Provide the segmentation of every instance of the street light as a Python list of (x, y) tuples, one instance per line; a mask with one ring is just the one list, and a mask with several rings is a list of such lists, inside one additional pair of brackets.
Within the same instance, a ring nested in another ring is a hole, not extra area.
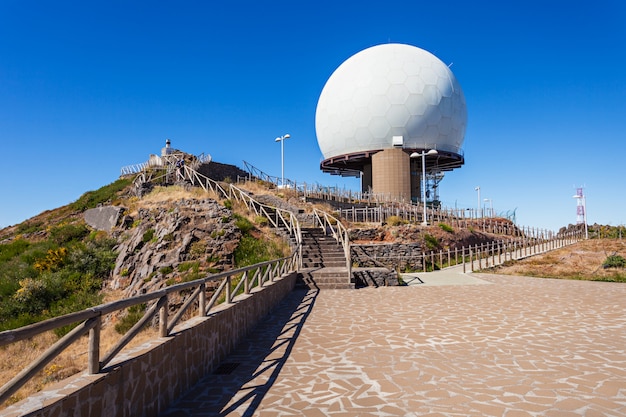
[(477, 214), (477, 218), (482, 217), (481, 203), (480, 194), (480, 186), (476, 186), (475, 189), (475, 191), (477, 191), (478, 198), (477, 199), (478, 203)]
[(410, 158), (416, 158), (422, 156), (422, 190), (423, 212), (423, 220), (422, 225), (427, 226), (426, 198), (426, 192), (425, 159), (425, 155), (434, 155), (438, 154), (438, 150), (432, 149), (426, 152), (425, 150), (420, 153), (415, 152), (410, 155)]
[(493, 206), (493, 200), (491, 199), (486, 198), (485, 197), (484, 202), (489, 202), (490, 204), (490, 217), (494, 217)]
[(281, 186), (285, 187), (284, 186), (284, 140), (290, 138), (290, 137), (289, 133), (277, 138), (276, 137), (275, 142), (280, 142), (281, 144)]

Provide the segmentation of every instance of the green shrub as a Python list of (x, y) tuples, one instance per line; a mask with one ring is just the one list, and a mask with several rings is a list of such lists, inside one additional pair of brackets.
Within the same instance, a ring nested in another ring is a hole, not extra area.
[(36, 232), (44, 229), (44, 225), (43, 222), (39, 221), (26, 221), (18, 225), (17, 230), (17, 234), (26, 234)]
[(246, 218), (240, 215), (235, 215), (235, 226), (240, 229), (243, 234), (247, 234), (248, 233), (252, 230), (254, 229), (254, 225)]
[(199, 269), (199, 262), (195, 261), (197, 262), (185, 262), (178, 265), (178, 271), (182, 273), (187, 271), (192, 270), (196, 273)]
[(433, 251), (431, 250), (435, 250), (439, 248), (440, 244), (437, 238), (429, 234), (425, 234), (424, 237), (424, 241), (427, 249)]
[(450, 226), (444, 223), (439, 223), (439, 226), (442, 230), (447, 232), (450, 233), (454, 232), (454, 229)]
[(106, 279), (115, 266), (115, 262), (117, 255), (114, 249), (117, 242), (113, 239), (108, 238), (90, 241), (84, 244), (80, 244), (72, 246), (68, 257), (69, 266), (72, 270), (80, 273), (84, 275), (89, 275), (101, 279)]
[(227, 209), (232, 210), (233, 206), (233, 204), (231, 200), (225, 200), (223, 203), (224, 207)]
[(247, 235), (242, 237), (237, 248), (234, 253), (234, 259), (236, 267), (243, 267), (270, 260), (279, 258), (284, 256), (282, 250), (279, 245), (272, 241), (267, 241), (261, 240), (249, 235)]
[(63, 245), (69, 242), (74, 241), (78, 241), (83, 239), (89, 235), (89, 230), (85, 225), (81, 224), (68, 224), (52, 228), (49, 233), (51, 240), (59, 245)]
[(602, 265), (604, 269), (605, 268), (622, 268), (626, 267), (626, 259), (623, 257), (619, 255), (611, 255), (606, 258)]
[(160, 268), (159, 271), (162, 275), (167, 275), (173, 272), (173, 267), (171, 266), (167, 266)]
[(27, 240), (19, 239), (7, 244), (0, 244), (0, 263), (9, 261), (11, 259), (18, 256), (25, 252), (31, 245)]
[[(76, 241), (74, 237), (83, 233), (73, 233), (79, 229), (62, 227), (54, 237), (59, 241), (71, 239), (66, 246), (58, 246), (50, 235), (50, 240), (31, 243), (18, 240), (7, 245), (0, 245), (0, 331), (11, 329), (52, 317), (81, 310), (101, 303), (100, 292), (103, 280), (109, 276), (115, 261), (114, 240), (100, 237), (92, 239), (85, 235), (85, 241)], [(73, 327), (69, 326), (54, 332), (60, 336)]]
[(26, 278), (19, 281), (20, 287), (13, 296), (14, 301), (21, 305), (21, 312), (30, 314), (39, 312), (46, 308), (50, 300), (53, 296), (50, 292), (43, 280), (30, 278)]
[(261, 227), (264, 227), (268, 225), (269, 223), (269, 219), (263, 216), (256, 216), (255, 219), (255, 223)]
[(145, 243), (147, 243), (151, 241), (154, 237), (155, 231), (154, 229), (149, 229), (143, 234), (142, 238), (142, 242)]
[(118, 193), (123, 190), (132, 183), (132, 180), (127, 178), (122, 178), (97, 190), (84, 193), (78, 200), (70, 204), (70, 209), (77, 211), (84, 211), (91, 208), (94, 208), (101, 204), (109, 202), (115, 199)]
[(144, 316), (146, 309), (146, 305), (144, 304), (130, 306), (126, 315), (122, 317), (119, 321), (115, 326), (115, 330), (120, 334), (125, 334), (129, 330)]
[(221, 230), (213, 230), (210, 235), (212, 239), (216, 239), (225, 235), (226, 231), (223, 229), (219, 229)]

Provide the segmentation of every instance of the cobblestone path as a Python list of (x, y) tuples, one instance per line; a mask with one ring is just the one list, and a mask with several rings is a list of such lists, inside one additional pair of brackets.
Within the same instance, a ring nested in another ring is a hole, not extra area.
[(181, 416), (539, 416), (626, 416), (626, 285), (479, 274), (471, 275), (485, 281), (484, 285), (409, 286), (354, 290), (295, 291), (228, 359), (218, 374), (208, 376), (166, 414), (170, 417)]

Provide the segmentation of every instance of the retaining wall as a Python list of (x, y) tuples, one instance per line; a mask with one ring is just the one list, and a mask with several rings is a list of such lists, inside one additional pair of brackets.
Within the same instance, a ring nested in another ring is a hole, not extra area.
[(257, 322), (271, 311), (294, 287), (297, 274), (294, 272), (260, 288), (256, 288), (249, 294), (236, 297), (233, 304), (219, 306), (206, 317), (197, 317), (177, 326), (169, 337), (156, 339), (134, 349), (123, 355), (119, 355), (114, 363), (96, 375), (81, 374), (71, 377), (0, 412), (2, 416), (11, 417), (28, 415), (34, 417), (53, 417), (57, 416), (124, 417), (156, 416), (166, 410), (170, 404), (192, 387), (200, 378), (213, 371)]
[(360, 267), (376, 267), (384, 265), (388, 268), (396, 270), (401, 270), (406, 268), (418, 270), (422, 268), (422, 247), (419, 243), (409, 244), (394, 243), (392, 244), (351, 244), (351, 259)]

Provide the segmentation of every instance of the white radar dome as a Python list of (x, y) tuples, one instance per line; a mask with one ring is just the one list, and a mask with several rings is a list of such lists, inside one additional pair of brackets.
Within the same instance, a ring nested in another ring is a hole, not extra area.
[(422, 49), (407, 44), (385, 44), (368, 48), (354, 55), (341, 64), (330, 77), (322, 90), (317, 106), (315, 123), (319, 147), (326, 159), (349, 154), (393, 148), (392, 137), (403, 136), (403, 147), (407, 149), (434, 149), (460, 154), (467, 123), (467, 114), (465, 98), (458, 82), (448, 66), (432, 54)]

